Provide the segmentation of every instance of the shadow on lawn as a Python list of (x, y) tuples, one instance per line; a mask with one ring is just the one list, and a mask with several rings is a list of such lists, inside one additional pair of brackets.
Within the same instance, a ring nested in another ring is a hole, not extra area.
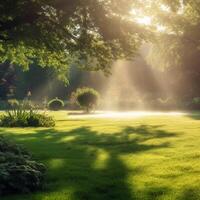
[(88, 112), (90, 113), (83, 111), (79, 111), (81, 112), (68, 112), (69, 117), (71, 115), (72, 116), (74, 116), (79, 115), (77, 116), (81, 115), (79, 116), (84, 115), (98, 115), (98, 113), (92, 112)]
[[(142, 172), (141, 168), (130, 169), (122, 160), (123, 155), (133, 156), (138, 153), (154, 149), (165, 148), (170, 147), (169, 143), (164, 142), (160, 144), (151, 144), (144, 143), (151, 139), (160, 139), (177, 136), (177, 133), (170, 133), (159, 129), (161, 126), (149, 126), (144, 125), (136, 127), (124, 127), (122, 131), (113, 134), (107, 133), (101, 133), (91, 130), (90, 127), (82, 127), (74, 129), (70, 131), (62, 132), (52, 129), (36, 130), (36, 133), (25, 134), (19, 135), (15, 135), (14, 138), (27, 146), (36, 155), (39, 160), (45, 161), (48, 167), (48, 178), (45, 192), (58, 192), (70, 188), (73, 192), (73, 199), (78, 200), (121, 200), (142, 199), (134, 194), (134, 188), (130, 188), (128, 181), (128, 175), (131, 169), (131, 173), (137, 174)], [(164, 195), (167, 190), (166, 188), (160, 188), (158, 192), (153, 194), (155, 200), (160, 196)], [(36, 196), (32, 198), (36, 200), (42, 200)]]

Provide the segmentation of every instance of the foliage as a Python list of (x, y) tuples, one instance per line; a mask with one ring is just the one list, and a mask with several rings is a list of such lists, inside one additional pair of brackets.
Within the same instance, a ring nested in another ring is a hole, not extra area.
[(191, 110), (200, 110), (200, 97), (196, 97), (192, 99), (193, 100), (188, 103), (188, 108)]
[(139, 4), (137, 8), (133, 9), (139, 9), (143, 15), (151, 16), (151, 24), (145, 28), (150, 29), (154, 36), (152, 42), (150, 53), (148, 57), (149, 63), (157, 67), (163, 68), (187, 66), (188, 68), (192, 68), (194, 64), (199, 65), (198, 59), (199, 53), (199, 38), (200, 40), (199, 32), (200, 14), (199, 10), (200, 6), (197, 0), (192, 0), (187, 1), (177, 0), (173, 1), (165, 0), (156, 0), (154, 1), (144, 1)]
[(195, 99), (194, 97), (192, 102), (195, 104), (200, 104), (200, 97), (195, 97)]
[(51, 127), (55, 126), (55, 123), (52, 117), (48, 116), (45, 114), (44, 113), (40, 114), (32, 110), (28, 111), (27, 110), (23, 110), (17, 109), (19, 110), (7, 111), (7, 113), (1, 116), (0, 122), (0, 126), (3, 127)]
[(17, 145), (9, 141), (2, 137), (0, 137), (0, 196), (5, 194), (22, 193), (32, 192), (34, 191), (42, 188), (44, 181), (45, 170), (45, 166), (42, 164), (32, 160), (32, 158), (29, 153), (28, 153), (23, 149)]
[(21, 100), (13, 99), (9, 99), (5, 101), (5, 100), (0, 101), (0, 109), (3, 110), (8, 110), (23, 109), (31, 110), (32, 109), (37, 109), (38, 105), (37, 106), (37, 102), (33, 102), (30, 100)]
[(75, 96), (77, 104), (81, 107), (88, 112), (89, 112), (94, 109), (95, 109), (95, 106), (97, 106), (99, 97), (99, 93), (95, 90), (92, 88), (88, 88), (84, 87), (86, 88), (81, 88), (77, 89), (76, 93), (75, 91)]
[(30, 65), (30, 66), (28, 71), (23, 71), (21, 67), (15, 67), (17, 68), (15, 85), (15, 98), (23, 99), (26, 95), (28, 90), (30, 90), (32, 94), (30, 99), (35, 101), (42, 100), (46, 97), (47, 98), (53, 98), (57, 96), (64, 98), (66, 93), (67, 92), (63, 92), (63, 89), (67, 90), (66, 89), (66, 83), (59, 79), (59, 72), (52, 68), (43, 68), (37, 65), (34, 64)]
[(59, 100), (56, 96), (56, 98), (51, 100), (48, 102), (48, 106), (50, 110), (59, 110), (63, 108), (64, 107), (64, 103), (60, 98)]
[(0, 98), (1, 100), (5, 100), (9, 98), (12, 98), (14, 94), (15, 85), (16, 79), (15, 69), (13, 65), (12, 65), (7, 62), (3, 64), (0, 64)]
[(50, 127), (55, 126), (55, 122), (52, 117), (48, 116), (44, 113), (39, 113), (35, 110), (33, 110), (29, 103), (31, 103), (28, 101), (22, 101), (24, 102), (17, 105), (19, 106), (6, 110), (6, 114), (3, 114), (0, 119), (0, 126), (5, 127)]
[[(194, 64), (196, 65), (198, 61), (199, 49), (199, 38), (200, 40), (199, 31), (200, 16), (199, 7), (200, 7), (196, 0), (192, 0), (188, 1), (183, 1), (181, 5), (181, 1), (177, 1), (177, 8), (174, 12), (171, 8), (167, 12), (159, 12), (152, 8), (152, 12), (154, 16), (159, 22), (159, 24), (165, 27), (166, 31), (161, 34), (155, 35), (155, 43), (154, 43), (150, 58), (152, 58), (152, 64), (159, 66), (163, 66), (164, 68), (171, 67), (184, 66), (186, 65), (191, 68)], [(164, 4), (169, 8), (173, 4), (169, 1)], [(163, 3), (162, 1), (159, 2)]]
[(135, 54), (144, 37), (146, 38), (145, 34), (138, 25), (131, 20), (131, 8), (133, 4), (132, 0), (128, 0), (125, 4), (123, 0), (113, 1), (107, 0), (101, 1), (97, 0), (89, 1), (91, 0), (81, 1), (77, 0), (35, 1), (28, 1), (22, 0), (16, 1), (8, 0), (1, 3), (0, 12), (2, 16), (0, 23), (0, 54), (1, 62), (8, 60), (15, 64), (18, 64), (27, 69), (30, 63), (35, 62), (44, 67), (47, 66), (52, 67), (61, 74), (59, 75), (63, 77), (68, 70), (70, 64), (74, 63), (78, 63), (81, 67), (96, 70), (102, 69), (107, 73), (109, 64), (115, 59), (120, 58), (132, 58)]
[(139, 11), (145, 16), (150, 16), (151, 20), (151, 24), (145, 28), (148, 30), (151, 30), (153, 37), (151, 44), (147, 44), (150, 49), (149, 54), (147, 57), (148, 62), (151, 66), (159, 68), (167, 73), (168, 77), (165, 81), (167, 82), (169, 90), (173, 90), (175, 96), (177, 97), (181, 96), (185, 99), (191, 99), (199, 93), (199, 89), (200, 77), (199, 75), (200, 71), (199, 65), (200, 65), (199, 55), (200, 51), (200, 36), (199, 32), (200, 30), (199, 26), (200, 22), (200, 6), (199, 1), (193, 0), (177, 0), (173, 1), (167, 0), (157, 0), (153, 1), (141, 1), (141, 3), (138, 7)]
[(55, 126), (55, 122), (52, 117), (48, 116), (44, 114), (32, 113), (27, 120), (28, 124), (28, 126), (39, 127), (51, 127)]

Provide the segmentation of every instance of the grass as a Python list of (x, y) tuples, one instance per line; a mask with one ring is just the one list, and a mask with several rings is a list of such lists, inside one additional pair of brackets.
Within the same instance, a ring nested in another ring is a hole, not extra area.
[(200, 126), (199, 120), (200, 116), (196, 115), (182, 116), (152, 116), (129, 119), (89, 119), (85, 118), (71, 119), (67, 117), (66, 112), (53, 112), (56, 119), (56, 128), (1, 128), (0, 133), (5, 135), (23, 145), (32, 152), (36, 159), (46, 164), (48, 168), (47, 179), (44, 191), (39, 192), (32, 194), (1, 197), (1, 200), (110, 200), (171, 200), (196, 200), (200, 199)]

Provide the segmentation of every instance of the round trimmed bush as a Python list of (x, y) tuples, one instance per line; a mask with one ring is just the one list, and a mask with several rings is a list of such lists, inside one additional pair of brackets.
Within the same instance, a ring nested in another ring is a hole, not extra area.
[(60, 99), (56, 98), (51, 100), (50, 100), (48, 104), (48, 108), (51, 110), (61, 110), (64, 106), (64, 102)]
[(87, 112), (89, 112), (93, 110), (94, 110), (98, 103), (99, 97), (99, 93), (95, 90), (92, 88), (81, 88), (77, 89), (77, 90), (75, 94), (77, 104)]

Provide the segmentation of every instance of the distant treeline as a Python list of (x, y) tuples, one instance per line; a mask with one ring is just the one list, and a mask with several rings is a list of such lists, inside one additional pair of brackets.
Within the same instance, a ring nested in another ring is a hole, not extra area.
[[(107, 90), (111, 96), (114, 95), (113, 91), (108, 91), (109, 82), (113, 75), (111, 70), (111, 75), (107, 77), (101, 72), (92, 72), (82, 71), (76, 67), (72, 67), (69, 76), (69, 84), (66, 84), (58, 79), (55, 71), (51, 68), (42, 68), (35, 65), (31, 65), (29, 71), (22, 71), (22, 69), (8, 63), (0, 64), (0, 99), (4, 100), (12, 98), (22, 99), (26, 96), (28, 92), (31, 92), (31, 98), (34, 100), (42, 100), (45, 98), (50, 99), (56, 97), (66, 100), (70, 98), (71, 92), (75, 90), (79, 87), (87, 86), (88, 87), (92, 87), (99, 91), (103, 97)], [(142, 57), (138, 57), (133, 64), (128, 66), (127, 68), (130, 80), (127, 87), (121, 88), (122, 87), (120, 83), (115, 89), (124, 91), (122, 94), (124, 101), (127, 101), (126, 94), (131, 93), (128, 91), (132, 84), (140, 93), (146, 101), (154, 99), (163, 99), (163, 101), (172, 97), (179, 100), (191, 100), (196, 97), (200, 97), (200, 81), (199, 70), (196, 68), (173, 67), (162, 71), (156, 68), (156, 69), (149, 66)], [(128, 76), (124, 74), (121, 74), (121, 76)], [(131, 97), (134, 98), (134, 93)]]

